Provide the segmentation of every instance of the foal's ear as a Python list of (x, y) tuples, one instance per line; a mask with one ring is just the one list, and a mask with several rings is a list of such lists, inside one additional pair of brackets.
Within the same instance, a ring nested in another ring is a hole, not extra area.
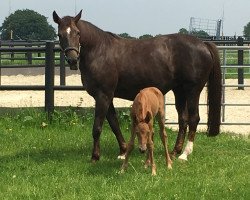
[(57, 14), (56, 11), (53, 11), (53, 19), (55, 23), (59, 24), (61, 19)]
[(74, 18), (75, 23), (76, 23), (80, 20), (82, 13), (82, 9)]

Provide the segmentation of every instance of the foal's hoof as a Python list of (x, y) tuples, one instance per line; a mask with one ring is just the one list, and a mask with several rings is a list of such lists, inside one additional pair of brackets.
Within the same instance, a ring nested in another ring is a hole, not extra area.
[(172, 168), (172, 164), (168, 164), (167, 167), (167, 168), (171, 170)]
[(151, 172), (153, 173), (150, 175), (155, 176), (157, 175), (156, 172)]

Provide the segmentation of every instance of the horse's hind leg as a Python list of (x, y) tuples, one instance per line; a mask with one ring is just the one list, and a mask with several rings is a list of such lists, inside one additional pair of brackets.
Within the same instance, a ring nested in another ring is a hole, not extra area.
[(193, 144), (198, 124), (200, 120), (199, 113), (199, 100), (200, 92), (196, 91), (196, 92), (191, 93), (189, 97), (188, 98), (187, 103), (189, 119), (188, 122), (189, 130), (188, 137), (188, 141), (185, 148), (179, 159), (183, 160), (187, 160), (187, 156), (192, 153), (193, 149)]
[(175, 146), (171, 154), (174, 158), (177, 154), (180, 154), (182, 150), (186, 134), (187, 129), (188, 115), (187, 109), (186, 106), (186, 98), (185, 91), (181, 88), (177, 88), (173, 90), (175, 97), (175, 102), (176, 108), (178, 115), (178, 120), (179, 128), (178, 135), (176, 141)]
[(119, 145), (120, 149), (120, 155), (117, 157), (120, 159), (125, 159), (126, 145), (125, 141), (123, 137), (120, 129), (118, 120), (116, 114), (116, 112), (112, 101), (111, 103), (108, 110), (106, 117), (112, 130), (115, 135)]

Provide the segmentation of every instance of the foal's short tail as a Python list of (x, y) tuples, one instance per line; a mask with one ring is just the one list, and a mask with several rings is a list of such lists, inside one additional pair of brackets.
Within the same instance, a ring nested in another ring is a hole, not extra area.
[(220, 131), (221, 117), (221, 108), (222, 88), (222, 81), (220, 64), (220, 60), (218, 51), (216, 45), (210, 42), (205, 42), (205, 43), (209, 50), (211, 54), (213, 61), (213, 67), (210, 73), (209, 78), (207, 85), (208, 91), (208, 119), (207, 123), (208, 129), (208, 136), (214, 136), (218, 135)]

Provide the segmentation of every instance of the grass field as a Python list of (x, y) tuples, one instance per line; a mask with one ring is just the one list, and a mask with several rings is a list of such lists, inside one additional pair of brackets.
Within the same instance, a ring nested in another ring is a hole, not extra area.
[[(0, 199), (85, 199), (163, 199), (250, 199), (250, 139), (223, 133), (214, 138), (208, 138), (202, 133), (198, 133), (195, 141), (194, 150), (187, 163), (182, 163), (174, 159), (173, 170), (167, 170), (164, 159), (163, 150), (158, 133), (155, 137), (155, 157), (157, 168), (157, 176), (152, 178), (150, 169), (144, 169), (142, 161), (146, 157), (135, 148), (131, 156), (128, 170), (123, 174), (118, 173), (122, 162), (117, 160), (118, 150), (118, 145), (107, 123), (105, 123), (101, 137), (101, 160), (94, 165), (90, 161), (92, 146), (92, 137), (91, 132), (93, 120), (93, 109), (82, 109), (80, 114), (72, 109), (61, 111), (56, 110), (51, 125), (47, 122), (45, 113), (40, 110), (28, 109), (23, 109), (13, 114), (2, 114), (0, 120)], [(126, 141), (130, 135), (129, 131), (130, 121), (128, 114), (128, 110), (119, 110), (120, 122)], [(168, 130), (170, 148), (172, 149), (176, 138), (176, 132)], [(159, 129), (155, 127), (155, 133)]]

